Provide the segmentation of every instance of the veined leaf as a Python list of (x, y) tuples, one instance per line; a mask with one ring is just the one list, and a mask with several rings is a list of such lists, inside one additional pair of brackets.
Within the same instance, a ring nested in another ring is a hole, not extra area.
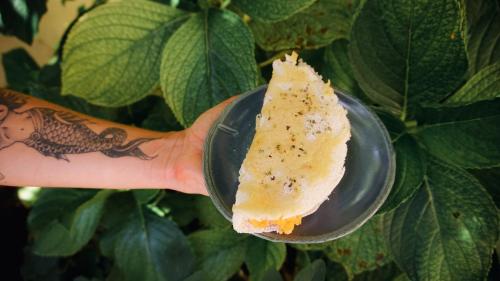
[(423, 184), (417, 192), (415, 196), (390, 213), (384, 215), (386, 239), (392, 254), (400, 268), (408, 275), (411, 280), (451, 280), (455, 281), (466, 280), (485, 280), (491, 264), (491, 255), (498, 237), (498, 227), (499, 221), (496, 208), (489, 195), (477, 181), (464, 170), (448, 165), (429, 156), (427, 174)]
[(465, 0), (464, 6), (467, 18), (467, 50), (469, 62), (469, 71), (471, 75), (479, 72), (484, 67), (500, 60), (500, 38), (499, 34), (500, 26), (500, 3), (496, 0), (485, 0), (481, 1), (473, 0)]
[(322, 259), (318, 259), (313, 262), (299, 271), (296, 276), (294, 280), (295, 281), (324, 281), (326, 276), (326, 268), (325, 263)]
[(158, 216), (143, 206), (139, 196), (135, 196), (130, 193), (115, 202), (126, 205), (112, 208), (121, 211), (114, 214), (114, 218), (108, 222), (108, 229), (101, 239), (101, 249), (114, 260), (116, 267), (127, 280), (159, 281), (164, 280), (183, 280), (192, 272), (194, 264), (194, 257), (186, 237), (170, 219)]
[[(355, 276), (351, 281), (380, 281), (396, 281), (401, 276), (405, 277), (406, 275), (403, 273), (401, 271), (394, 262), (392, 262), (385, 265), (370, 271), (366, 271), (360, 274)], [(406, 281), (410, 279), (402, 279), (399, 281)], [(331, 280), (334, 281), (341, 281), (339, 280)]]
[(459, 105), (468, 104), (483, 100), (488, 100), (500, 97), (500, 60), (498, 62), (485, 67), (478, 72), (473, 76), (467, 82), (461, 89), (446, 100), (446, 103), (452, 105)]
[(331, 260), (342, 264), (351, 278), (356, 274), (366, 271), (372, 270), (391, 261), (383, 234), (383, 220), (382, 216), (376, 216), (372, 218), (360, 228), (354, 232), (344, 237), (328, 243), (328, 247), (324, 251)]
[(142, 121), (141, 127), (152, 130), (163, 131), (177, 131), (183, 128), (178, 122), (173, 113), (164, 101), (160, 101), (155, 103), (153, 109), (149, 111), (148, 116)]
[(143, 189), (141, 190), (133, 190), (132, 192), (135, 198), (139, 204), (145, 204), (152, 200), (152, 199), (158, 195), (161, 190), (157, 189)]
[(417, 103), (439, 101), (445, 97), (461, 83), (467, 67), (464, 43), (461, 38), (459, 10), (455, 0), (398, 1), (380, 0), (373, 0), (366, 3), (353, 25), (349, 50), (355, 77), (365, 94), (375, 102), (388, 108), (397, 113), (401, 113), (404, 119), (410, 114)]
[(499, 183), (500, 175), (500, 167), (495, 168), (475, 170), (469, 170), (470, 173), (476, 177), (483, 186), (488, 191), (498, 208), (500, 209), (500, 187)]
[(4, 0), (0, 2), (0, 33), (5, 34), (13, 35), (25, 42), (31, 44), (35, 35), (38, 32), (39, 22), (41, 18), (47, 10), (46, 4), (47, 0)]
[(340, 39), (335, 41), (330, 45), (325, 48), (324, 57), (324, 62), (321, 73), (324, 77), (331, 80), (334, 88), (342, 91), (342, 90), (359, 98), (363, 99), (365, 97), (361, 89), (355, 79), (348, 54), (348, 49), (349, 41), (346, 39)]
[(376, 112), (378, 116), (384, 124), (389, 133), (390, 136), (392, 141), (394, 142), (406, 134), (407, 134), (405, 124), (398, 118), (392, 114), (387, 111), (379, 109), (377, 109)]
[(36, 202), (32, 210), (28, 219), (28, 223), (34, 234), (35, 238), (33, 249), (36, 254), (44, 256), (67, 256), (72, 255), (81, 249), (92, 237), (101, 218), (106, 200), (109, 195), (114, 192), (111, 190), (103, 190), (98, 192), (91, 190), (70, 190), (50, 189), (44, 191)]
[(247, 14), (251, 17), (265, 22), (273, 22), (282, 20), (287, 18), (300, 11), (305, 9), (313, 4), (317, 0), (276, 0), (272, 1), (264, 0), (234, 0), (230, 2), (238, 9)]
[(284, 243), (277, 243), (268, 241), (255, 237), (248, 237), (245, 262), (249, 270), (251, 279), (255, 281), (263, 280), (267, 272), (269, 269), (279, 270), (284, 262), (286, 257), (286, 247)]
[(201, 224), (207, 227), (222, 228), (230, 226), (229, 221), (224, 218), (212, 203), (211, 199), (205, 196), (200, 196), (195, 198), (195, 206), (197, 213), (199, 221), (200, 219)]
[(405, 135), (400, 138), (393, 144), (396, 152), (396, 175), (395, 182), (388, 197), (379, 211), (380, 213), (384, 213), (395, 208), (412, 196), (415, 193), (422, 182), (425, 171), (425, 162), (420, 153), (418, 145), (412, 137)]
[(199, 270), (196, 274), (204, 277), (199, 280), (212, 281), (226, 280), (238, 271), (243, 262), (245, 257), (246, 241), (246, 236), (237, 234), (232, 229), (228, 228), (227, 229), (205, 230), (192, 233), (188, 238), (195, 251)]
[(94, 104), (105, 106), (118, 106), (127, 105), (139, 100), (152, 92), (154, 88), (159, 87), (159, 74), (162, 51), (166, 42), (172, 33), (190, 16), (186, 13), (168, 6), (148, 1), (124, 1), (105, 4), (94, 9), (80, 19), (70, 32), (64, 48), (62, 71), (62, 93), (78, 96)]
[(416, 136), (419, 142), (425, 145), (426, 149), (432, 154), (443, 160), (465, 168), (484, 168), (500, 166), (500, 151), (499, 147), (500, 139), (500, 98), (492, 101), (484, 101), (461, 107), (447, 107), (425, 108), (417, 117), (421, 125), (416, 131)]
[(258, 45), (265, 50), (270, 51), (292, 49), (315, 49), (327, 45), (337, 39), (342, 38), (349, 38), (352, 22), (358, 9), (366, 0), (319, 0), (306, 9), (282, 21), (270, 23), (263, 22), (256, 20), (250, 22), (250, 26), (256, 38)]
[(166, 100), (180, 123), (185, 126), (191, 125), (201, 113), (225, 99), (256, 87), (258, 78), (256, 62), (254, 56), (254, 42), (251, 32), (239, 17), (232, 12), (210, 9), (193, 16), (171, 37), (164, 49), (161, 67), (161, 85)]

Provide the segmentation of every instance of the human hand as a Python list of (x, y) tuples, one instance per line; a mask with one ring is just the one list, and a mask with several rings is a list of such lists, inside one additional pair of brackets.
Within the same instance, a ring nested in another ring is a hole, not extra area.
[(208, 195), (202, 170), (203, 148), (208, 132), (215, 121), (220, 115), (225, 107), (231, 103), (237, 96), (233, 96), (205, 112), (194, 122), (192, 126), (179, 133), (177, 142), (181, 143), (175, 146), (179, 149), (173, 168), (174, 188), (182, 192)]

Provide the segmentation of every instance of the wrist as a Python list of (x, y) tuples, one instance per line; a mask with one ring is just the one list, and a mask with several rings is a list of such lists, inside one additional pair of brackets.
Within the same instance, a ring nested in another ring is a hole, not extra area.
[(185, 141), (185, 130), (182, 131), (166, 133), (162, 138), (158, 140), (155, 152), (156, 157), (150, 163), (151, 174), (150, 179), (151, 181), (149, 185), (150, 188), (155, 188), (179, 189), (178, 171), (182, 161), (182, 156), (185, 149), (186, 142)]

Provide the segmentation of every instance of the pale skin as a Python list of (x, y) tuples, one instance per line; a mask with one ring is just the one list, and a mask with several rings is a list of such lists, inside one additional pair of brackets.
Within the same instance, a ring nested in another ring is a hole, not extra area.
[(228, 99), (202, 114), (190, 128), (177, 132), (157, 132), (115, 123), (87, 116), (53, 104), (9, 90), (0, 89), (0, 185), (9, 186), (29, 186), (125, 189), (152, 188), (173, 189), (181, 192), (207, 195), (202, 169), (202, 161), (203, 145), (209, 129), (222, 111), (234, 98)]

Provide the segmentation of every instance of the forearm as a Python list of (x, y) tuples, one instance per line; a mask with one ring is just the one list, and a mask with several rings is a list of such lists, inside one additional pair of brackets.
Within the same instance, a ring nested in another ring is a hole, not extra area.
[(32, 185), (50, 187), (128, 188), (177, 188), (174, 175), (175, 165), (183, 147), (183, 132), (160, 133), (114, 123), (89, 117), (41, 100), (10, 91), (0, 90), (0, 106), (4, 111), (0, 115), (0, 185), (8, 185), (19, 186)]

